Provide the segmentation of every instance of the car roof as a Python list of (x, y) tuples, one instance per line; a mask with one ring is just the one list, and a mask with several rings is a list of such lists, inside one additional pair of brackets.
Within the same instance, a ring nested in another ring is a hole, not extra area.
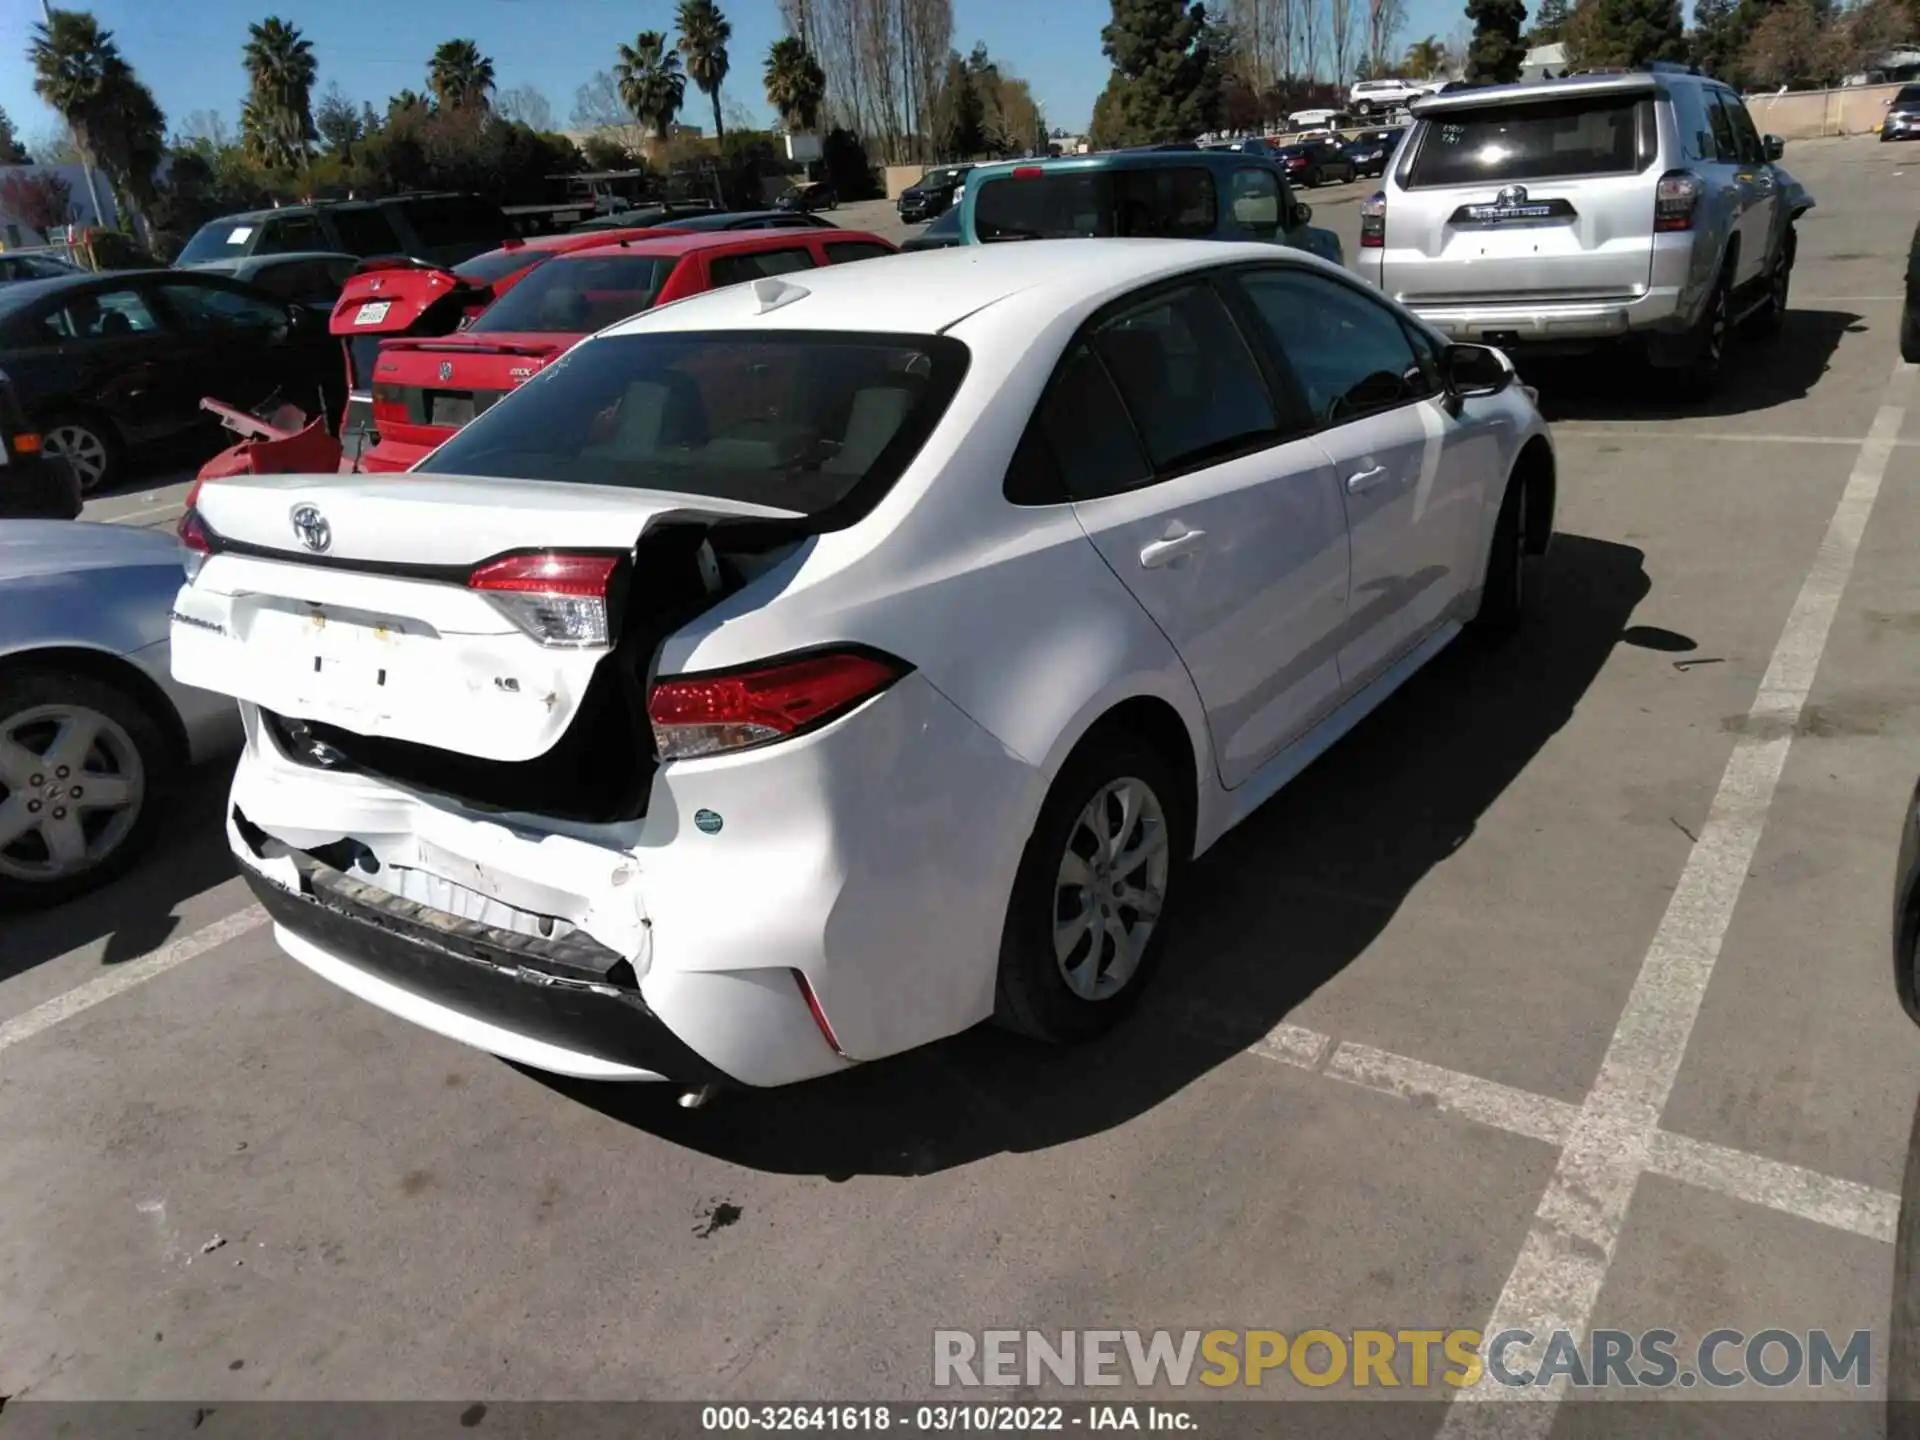
[(1253, 260), (1319, 263), (1310, 256), (1264, 243), (1149, 239), (1075, 239), (986, 246), (968, 245), (908, 253), (878, 261), (805, 270), (777, 277), (782, 291), (798, 289), (802, 294), (771, 310), (763, 310), (764, 280), (729, 286), (636, 315), (602, 333), (613, 335), (662, 331), (758, 327), (925, 334), (938, 333), (1016, 293), (1026, 296), (1038, 315), (1047, 315), (1126, 292), (1159, 279), (1210, 266)]
[(1667, 72), (1637, 71), (1556, 78), (1471, 88), (1416, 99), (1409, 108), (1416, 119), (1465, 110), (1475, 110), (1505, 103), (1535, 103), (1588, 96), (1655, 94), (1666, 80), (1696, 78)]
[(835, 242), (848, 240), (873, 241), (881, 238), (868, 232), (798, 226), (778, 229), (660, 233), (641, 239), (601, 244), (581, 251), (569, 252), (568, 258), (613, 256), (622, 254), (661, 257), (677, 257), (694, 251), (727, 250), (750, 251), (767, 248), (784, 248), (794, 246), (797, 237), (816, 235)]
[(322, 260), (345, 260), (357, 263), (362, 257), (345, 252), (312, 250), (306, 251), (279, 252), (201, 262), (175, 267), (180, 270), (226, 274), (241, 269), (258, 269), (282, 263)]
[(978, 165), (969, 180), (970, 187), (1011, 176), (1016, 170), (1041, 166), (1047, 174), (1062, 173), (1067, 174), (1132, 169), (1203, 166), (1224, 169), (1261, 161), (1270, 157), (1258, 152), (1202, 150), (1196, 147), (1174, 149), (1145, 149), (1114, 151), (1097, 154), (1044, 158), (1033, 158)]

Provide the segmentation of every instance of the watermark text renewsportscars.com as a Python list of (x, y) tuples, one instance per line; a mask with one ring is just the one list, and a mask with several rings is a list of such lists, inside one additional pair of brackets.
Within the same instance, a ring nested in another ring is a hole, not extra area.
[[(1318, 1388), (1472, 1387), (1485, 1375), (1497, 1384), (1517, 1388), (1543, 1387), (1562, 1381), (1576, 1390), (1632, 1388), (1869, 1388), (1872, 1383), (1872, 1331), (1836, 1333), (1769, 1328), (1754, 1333), (1718, 1328), (1687, 1344), (1672, 1330), (1594, 1330), (1585, 1335), (1510, 1329), (1488, 1336), (1472, 1329), (1246, 1330), (946, 1330), (934, 1332), (933, 1382), (937, 1389), (1039, 1385), (1244, 1388), (1288, 1382)], [(1532, 1352), (1541, 1355), (1537, 1365), (1522, 1362)]]

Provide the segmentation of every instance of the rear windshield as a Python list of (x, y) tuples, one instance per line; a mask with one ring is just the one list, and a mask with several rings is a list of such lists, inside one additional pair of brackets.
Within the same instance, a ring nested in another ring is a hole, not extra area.
[(229, 218), (210, 222), (195, 233), (172, 263), (182, 267), (209, 261), (241, 259), (248, 254), (250, 243), (257, 232), (260, 222), (242, 218)]
[(1632, 174), (1651, 163), (1652, 137), (1652, 105), (1648, 96), (1604, 96), (1446, 112), (1429, 120), (1415, 150), (1404, 182), (1410, 188), (1483, 184), (1605, 174)]
[(576, 348), (443, 444), (416, 471), (659, 490), (766, 505), (813, 515), (865, 512), (905, 468), (937, 423), (967, 367), (967, 350), (953, 338), (828, 332), (661, 333), (603, 337)]
[(452, 273), (477, 284), (490, 285), (508, 276), (530, 268), (554, 257), (550, 253), (538, 250), (516, 249), (516, 250), (492, 252), (477, 256), (454, 267)]
[(1033, 239), (1103, 237), (1205, 238), (1213, 234), (1216, 226), (1216, 195), (1211, 171), (1201, 166), (1158, 166), (1149, 168), (1046, 172), (1030, 178), (999, 177), (983, 183), (975, 194), (973, 216), (974, 233), (981, 242)]
[(674, 258), (617, 256), (600, 258), (560, 258), (539, 267), (516, 284), (469, 327), (471, 333), (527, 333), (590, 334), (650, 307), (677, 262)]
[(962, 168), (945, 167), (927, 170), (913, 184), (918, 187), (931, 188), (945, 188), (963, 181), (968, 171)]

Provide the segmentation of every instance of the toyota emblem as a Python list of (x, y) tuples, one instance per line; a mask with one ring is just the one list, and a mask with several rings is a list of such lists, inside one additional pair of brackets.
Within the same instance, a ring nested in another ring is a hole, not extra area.
[(1525, 187), (1516, 185), (1504, 188), (1498, 193), (1497, 202), (1501, 207), (1517, 207), (1525, 205), (1528, 201), (1528, 192)]
[(326, 552), (331, 545), (332, 535), (330, 524), (316, 507), (310, 504), (302, 504), (294, 507), (290, 514), (291, 525), (297, 538), (308, 549), (316, 553)]
[(443, 361), (440, 365), (438, 371), (438, 378), (443, 382), (451, 379), (453, 372), (453, 366), (451, 361)]

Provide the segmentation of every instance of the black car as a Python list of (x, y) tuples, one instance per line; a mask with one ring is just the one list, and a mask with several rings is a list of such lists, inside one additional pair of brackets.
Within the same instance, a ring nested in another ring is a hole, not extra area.
[(233, 214), (208, 223), (195, 233), (173, 262), (180, 267), (292, 252), (333, 252), (365, 257), (403, 255), (445, 267), (495, 249), (514, 232), (501, 208), (479, 196), (453, 193), (420, 193), (353, 201), (325, 201)]
[(75, 519), (81, 512), (83, 499), (77, 474), (64, 458), (47, 454), (40, 434), (32, 428), (18, 402), (12, 381), (0, 372), (0, 519)]
[(963, 245), (965, 241), (960, 224), (960, 211), (956, 208), (949, 208), (929, 224), (917, 235), (902, 243), (899, 248), (903, 253), (946, 248)]
[(58, 278), (82, 272), (82, 267), (51, 251), (42, 250), (30, 252), (0, 252), (0, 283), (37, 279)]
[(1342, 148), (1359, 176), (1382, 177), (1405, 129), (1380, 129), (1366, 132), (1346, 142)]
[(797, 186), (776, 200), (776, 209), (792, 212), (805, 212), (836, 209), (838, 205), (837, 191), (827, 182), (812, 182)]
[(1257, 154), (1271, 158), (1278, 153), (1279, 148), (1260, 136), (1212, 143), (1202, 147), (1209, 151), (1222, 151), (1247, 154)]
[(312, 311), (225, 276), (182, 270), (144, 270), (86, 274), (0, 286), (0, 368), (12, 378), (21, 407), (49, 453), (67, 459), (87, 492), (114, 483), (134, 447), (219, 433), (217, 421), (199, 405), (208, 396), (250, 412), (276, 397), (311, 413), (337, 414), (345, 396), (338, 342)]
[(1359, 177), (1356, 165), (1337, 141), (1308, 141), (1282, 147), (1275, 156), (1276, 162), (1284, 166), (1292, 183), (1303, 187), (1354, 180)]
[(1920, 138), (1920, 84), (1909, 84), (1902, 87), (1888, 104), (1887, 112), (1880, 131), (1880, 140), (1884, 142)]
[(933, 219), (951, 208), (961, 193), (967, 176), (973, 167), (969, 165), (950, 165), (930, 168), (900, 194), (897, 200), (898, 217), (905, 223), (919, 223)]
[(658, 227), (677, 227), (686, 219), (709, 216), (719, 212), (712, 201), (688, 201), (653, 203), (611, 213), (577, 223), (570, 228), (573, 233), (605, 230)]

